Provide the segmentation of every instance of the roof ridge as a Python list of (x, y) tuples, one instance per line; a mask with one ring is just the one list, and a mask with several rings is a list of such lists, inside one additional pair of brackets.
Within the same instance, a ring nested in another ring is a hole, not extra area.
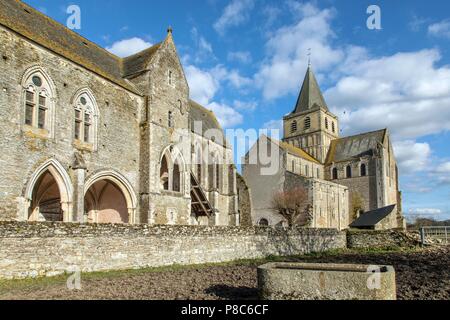
[(85, 41), (95, 46), (119, 61), (123, 59), (122, 58), (112, 53), (103, 47), (93, 41), (74, 31), (58, 21), (38, 10), (29, 5), (21, 0), (13, 0), (30, 9), (35, 13), (36, 13), (42, 16), (51, 22), (59, 25), (66, 29), (69, 32)]
[(387, 130), (387, 128), (383, 128), (385, 129), (380, 129), (366, 132), (360, 133), (353, 135), (342, 137), (337, 138), (332, 140), (333, 141), (343, 140), (352, 138), (365, 135), (376, 133), (384, 131), (385, 133)]

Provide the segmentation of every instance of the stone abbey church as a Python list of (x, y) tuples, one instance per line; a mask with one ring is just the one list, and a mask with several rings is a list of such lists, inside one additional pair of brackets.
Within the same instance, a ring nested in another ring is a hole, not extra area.
[(122, 59), (108, 52), (20, 1), (2, 0), (0, 8), (0, 146), (0, 220), (99, 223), (210, 225), (239, 225), (238, 185), (242, 180), (237, 174), (231, 149), (220, 136), (223, 132), (214, 114), (189, 98), (189, 88), (173, 41), (171, 29), (164, 41), (135, 55)]
[[(386, 129), (347, 137), (340, 137), (339, 119), (329, 111), (311, 67), (308, 68), (298, 100), (292, 113), (284, 117), (284, 136), (281, 142), (263, 135), (244, 158), (243, 175), (251, 191), (253, 219), (255, 223), (263, 225), (275, 225), (284, 223), (284, 219), (272, 209), (272, 199), (275, 192), (302, 188), (307, 189), (311, 203), (311, 226), (317, 228), (336, 228), (341, 230), (349, 227), (375, 229), (385, 229), (406, 228), (406, 223), (401, 211), (401, 195), (398, 182), (398, 170), (389, 134)], [(278, 154), (279, 164), (276, 174), (263, 175), (266, 164), (259, 160), (261, 156), (259, 152), (261, 148)]]
[(273, 192), (301, 186), (307, 187), (313, 207), (312, 227), (346, 229), (349, 225), (366, 228), (394, 228), (403, 226), (397, 168), (389, 136), (386, 130), (351, 137), (339, 138), (339, 121), (328, 109), (310, 68), (294, 112), (285, 118), (285, 136), (282, 142), (262, 136), (259, 141), (278, 150), (281, 161), (279, 170), (272, 176), (261, 175), (261, 164), (243, 164), (243, 177), (239, 175), (233, 162), (233, 151), (224, 138), (223, 131), (213, 113), (190, 99), (188, 85), (170, 30), (164, 41), (129, 57), (121, 59), (18, 0), (1, 0), (0, 12), (0, 220), (102, 223), (196, 225), (236, 226), (242, 224), (276, 225), (284, 222), (269, 206)]

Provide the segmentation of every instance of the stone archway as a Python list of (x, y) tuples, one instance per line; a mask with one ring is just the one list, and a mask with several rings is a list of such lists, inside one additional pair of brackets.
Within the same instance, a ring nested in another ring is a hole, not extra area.
[(26, 202), (24, 207), (23, 220), (36, 221), (70, 222), (72, 203), (72, 187), (69, 176), (60, 163), (51, 158), (38, 168), (32, 176), (26, 188), (25, 193)]
[(135, 223), (136, 204), (136, 199), (130, 184), (123, 177), (116, 173), (110, 172), (105, 172), (97, 174), (87, 181), (85, 188), (85, 213), (87, 216), (87, 221), (91, 223), (104, 223), (127, 224), (131, 224)]

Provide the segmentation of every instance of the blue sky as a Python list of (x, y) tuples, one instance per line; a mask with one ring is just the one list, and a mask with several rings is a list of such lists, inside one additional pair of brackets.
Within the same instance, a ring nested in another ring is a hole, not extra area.
[[(67, 18), (66, 8), (73, 3), (81, 8), (81, 30), (77, 31), (90, 40), (121, 56), (126, 56), (163, 40), (169, 25), (173, 27), (175, 40), (191, 89), (191, 97), (216, 112), (225, 128), (279, 128), (282, 116), (292, 111), (306, 70), (308, 48), (312, 51), (312, 65), (331, 110), (339, 116), (344, 135), (388, 127), (391, 133), (400, 168), (405, 213), (411, 216), (434, 216), (439, 219), (450, 219), (450, 2), (442, 0), (355, 1), (233, 0), (178, 1), (108, 0), (83, 0), (72, 2), (61, 0), (27, 0), (26, 2), (64, 24)], [(368, 30), (366, 23), (369, 16), (366, 11), (370, 4), (377, 4), (381, 10), (381, 30)]]

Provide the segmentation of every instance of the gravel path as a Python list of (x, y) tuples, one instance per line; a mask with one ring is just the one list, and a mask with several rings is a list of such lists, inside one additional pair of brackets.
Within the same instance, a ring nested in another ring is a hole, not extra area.
[[(101, 276), (82, 278), (82, 291), (71, 291), (67, 290), (64, 282), (43, 284), (37, 282), (6, 291), (0, 290), (0, 299), (121, 299), (158, 299), (166, 300), (187, 299), (192, 300), (219, 299), (229, 299), (238, 300), (257, 299), (257, 278), (256, 265), (240, 265), (235, 266), (219, 266), (199, 268), (191, 268), (175, 271), (128, 273), (111, 276), (107, 274)], [(291, 261), (346, 263), (379, 264), (393, 265), (397, 273), (398, 293), (398, 298), (402, 300), (428, 299), (437, 300), (450, 300), (450, 247), (426, 250), (421, 252), (370, 254), (347, 254), (318, 257), (306, 257), (287, 259)]]

